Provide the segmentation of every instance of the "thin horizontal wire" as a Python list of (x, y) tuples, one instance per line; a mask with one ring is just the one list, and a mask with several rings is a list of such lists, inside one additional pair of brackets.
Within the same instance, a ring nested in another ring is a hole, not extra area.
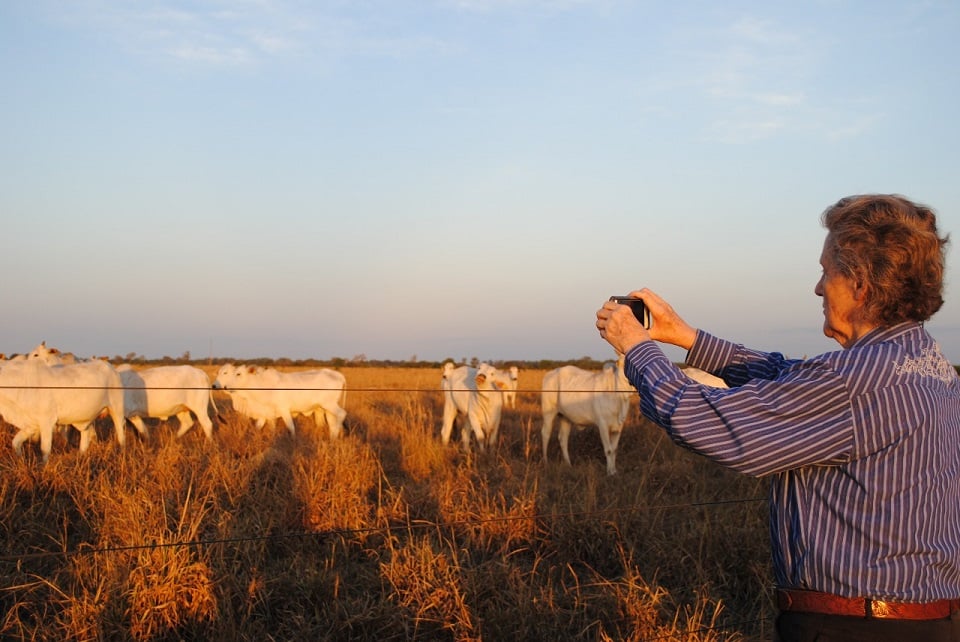
[[(211, 390), (215, 392), (229, 393), (240, 391), (323, 391), (366, 392), (405, 392), (409, 393), (418, 392), (473, 392), (477, 389), (469, 388), (440, 389), (436, 388), (382, 388), (324, 387), (320, 388), (310, 387), (265, 387), (221, 388), (170, 386), (78, 386), (56, 385), (0, 385), (0, 389), (29, 390), (181, 390)], [(561, 390), (528, 389), (509, 390), (511, 392), (532, 394), (545, 392), (586, 393), (628, 393), (633, 394), (636, 390), (605, 390), (565, 388)]]
[[(766, 621), (765, 617), (756, 619), (736, 622), (725, 625), (721, 625), (708, 627), (700, 627), (692, 631), (685, 631), (681, 634), (701, 633), (711, 631), (728, 631), (733, 630), (740, 632), (741, 627), (749, 625), (755, 625)], [(652, 642), (658, 640), (673, 639), (677, 639), (678, 633), (670, 633), (659, 636), (641, 638), (641, 642)]]
[(707, 507), (764, 502), (766, 498), (743, 498), (738, 499), (651, 506), (639, 506), (582, 511), (527, 515), (517, 515), (471, 520), (461, 520), (443, 523), (420, 520), (403, 524), (347, 529), (331, 529), (320, 531), (241, 536), (229, 538), (120, 546), (61, 551), (48, 551), (15, 555), (0, 555), (0, 562), (16, 562), (32, 559), (147, 550), (185, 546), (193, 547), (298, 538), (359, 535), (380, 532), (392, 532), (396, 530), (451, 528), (527, 520), (598, 517), (605, 515), (660, 510), (677, 510), (683, 508)]

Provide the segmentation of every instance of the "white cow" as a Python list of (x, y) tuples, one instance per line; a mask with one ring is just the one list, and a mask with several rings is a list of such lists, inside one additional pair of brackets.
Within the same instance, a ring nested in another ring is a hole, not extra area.
[(547, 462), (547, 453), (555, 418), (560, 417), (559, 439), (563, 458), (567, 464), (571, 464), (568, 449), (569, 434), (573, 425), (583, 428), (589, 425), (597, 425), (605, 453), (608, 474), (612, 475), (616, 473), (615, 459), (618, 442), (628, 413), (631, 397), (636, 392), (626, 378), (623, 371), (624, 358), (621, 354), (616, 363), (607, 362), (601, 371), (587, 371), (572, 365), (564, 366), (550, 371), (544, 375), (541, 396), (543, 418), (542, 435), (543, 459)]
[(181, 438), (195, 425), (193, 414), (202, 428), (207, 439), (213, 440), (213, 425), (209, 413), (210, 406), (214, 405), (209, 377), (201, 369), (188, 365), (172, 365), (135, 370), (128, 363), (117, 367), (124, 389), (124, 410), (126, 418), (134, 425), (141, 434), (146, 434), (146, 427), (143, 421), (144, 417), (158, 418), (163, 421), (176, 414), (180, 426), (176, 436)]
[(497, 439), (502, 412), (503, 400), (502, 390), (505, 386), (505, 377), (491, 365), (482, 362), (477, 368), (466, 366), (455, 367), (450, 361), (443, 365), (441, 388), (444, 394), (443, 424), (441, 430), (441, 440), (448, 445), (454, 424), (461, 415), (466, 417), (468, 426), (461, 425), (461, 441), (465, 450), (470, 451), (470, 433), (473, 433), (482, 451), (486, 445), (495, 446)]
[(262, 428), (269, 420), (282, 419), (291, 435), (295, 435), (294, 415), (313, 415), (318, 426), (326, 421), (331, 439), (340, 437), (346, 412), (343, 408), (346, 392), (346, 381), (342, 373), (328, 369), (292, 372), (282, 372), (272, 368), (228, 364), (221, 367), (213, 383), (213, 389), (221, 389), (229, 393), (237, 411), (255, 420), (258, 428)]
[(519, 375), (519, 370), (517, 366), (512, 366), (506, 371), (499, 371), (504, 375), (505, 385), (503, 392), (504, 405), (509, 408), (515, 409)]
[(23, 441), (39, 439), (44, 462), (48, 461), (52, 445), (53, 432), (57, 425), (75, 425), (80, 431), (80, 451), (86, 451), (93, 433), (92, 424), (104, 409), (113, 421), (118, 443), (121, 447), (125, 444), (123, 393), (120, 377), (110, 364), (98, 360), (76, 364), (50, 366), (38, 359), (29, 359), (21, 361), (4, 363), (0, 370), (0, 413), (7, 422), (19, 429), (13, 440), (14, 449), (21, 454)]

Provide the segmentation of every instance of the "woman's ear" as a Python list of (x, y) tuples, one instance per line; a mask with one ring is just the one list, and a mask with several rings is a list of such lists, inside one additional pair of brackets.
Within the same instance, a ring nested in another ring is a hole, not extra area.
[(857, 302), (862, 303), (866, 301), (866, 298), (869, 291), (869, 287), (864, 280), (859, 278), (854, 281), (854, 288), (853, 292), (854, 298)]

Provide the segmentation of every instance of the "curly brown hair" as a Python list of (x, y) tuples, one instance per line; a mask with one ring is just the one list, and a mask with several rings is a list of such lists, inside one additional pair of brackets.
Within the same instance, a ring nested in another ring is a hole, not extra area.
[(869, 194), (845, 197), (824, 211), (820, 220), (828, 231), (827, 244), (835, 266), (844, 275), (867, 286), (867, 299), (864, 312), (870, 320), (882, 327), (888, 327), (906, 321), (924, 322), (940, 309), (943, 303), (943, 280), (949, 235), (942, 237), (938, 234), (935, 212), (927, 206), (914, 203), (902, 196)]

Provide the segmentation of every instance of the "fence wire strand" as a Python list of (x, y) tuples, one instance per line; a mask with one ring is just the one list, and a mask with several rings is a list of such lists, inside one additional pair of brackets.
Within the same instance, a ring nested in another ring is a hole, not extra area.
[(301, 538), (310, 538), (345, 537), (375, 533), (391, 533), (396, 530), (451, 529), (528, 520), (554, 520), (564, 518), (583, 519), (643, 511), (674, 510), (766, 502), (765, 498), (742, 498), (737, 499), (650, 506), (638, 506), (581, 511), (539, 513), (532, 515), (517, 515), (467, 520), (459, 520), (443, 523), (426, 520), (418, 520), (401, 524), (341, 529), (329, 529), (318, 531), (304, 531), (173, 542), (129, 545), (59, 551), (48, 551), (15, 555), (0, 555), (0, 562), (18, 562), (30, 559), (39, 559), (53, 557), (65, 557), (180, 547), (197, 547)]
[[(16, 555), (0, 555), (0, 562), (10, 562), (49, 557), (61, 557), (84, 554), (93, 554), (185, 546), (194, 547), (279, 539), (360, 535), (376, 532), (391, 532), (401, 526), (379, 526), (356, 529), (336, 529), (325, 531), (301, 532), (204, 540), (98, 548), (70, 551), (53, 551)], [(569, 517), (574, 518), (586, 518), (614, 514), (653, 510), (674, 510), (742, 503), (755, 503), (767, 500), (758, 498), (739, 499), (653, 506), (639, 506), (591, 511), (512, 516), (442, 523), (430, 522), (417, 522), (404, 527), (425, 528), (452, 528), (521, 520)], [(257, 388), (251, 387), (234, 389), (238, 391), (296, 391), (313, 392), (336, 390), (357, 393), (442, 393), (455, 391), (472, 392), (472, 388), (460, 388), (443, 390), (434, 388), (379, 388), (375, 387), (315, 388)], [(226, 389), (173, 386), (153, 386), (147, 387), (119, 386), (106, 389), (143, 390), (208, 390), (228, 394), (233, 390)], [(104, 389), (96, 386), (24, 386), (0, 385), (0, 389), (73, 390)], [(567, 390), (563, 392), (621, 394), (625, 391), (605, 390)], [(543, 389), (527, 388), (514, 390), (518, 394), (541, 394)]]
[[(740, 498), (736, 499), (601, 509), (590, 511), (555, 512), (442, 522), (424, 520), (359, 528), (329, 529), (318, 531), (303, 531), (169, 542), (100, 547), (86, 547), (70, 550), (0, 555), (0, 564), (20, 564), (24, 562), (50, 558), (61, 558), (185, 547), (193, 548), (296, 539), (346, 538), (377, 533), (389, 534), (398, 531), (470, 528), (487, 524), (514, 522), (524, 520), (546, 521), (560, 519), (586, 519), (646, 511), (673, 511), (741, 504), (755, 504), (766, 502), (766, 498)], [(230, 392), (265, 391), (290, 392), (312, 392), (341, 391), (345, 393), (383, 393), (416, 394), (460, 392), (476, 392), (475, 388), (453, 388), (309, 387), (249, 387), (226, 389), (222, 388), (187, 386), (134, 386), (0, 385), (0, 390), (70, 390), (115, 389), (145, 391), (150, 390), (208, 390), (230, 396)], [(754, 627), (765, 622), (764, 617), (687, 631), (685, 635), (730, 631), (738, 632), (744, 627)], [(563, 389), (567, 393), (620, 394), (636, 390)], [(545, 390), (534, 388), (516, 388), (509, 391), (519, 395), (541, 395)], [(649, 642), (677, 638), (676, 632), (642, 639)], [(2, 591), (14, 591), (19, 587), (2, 587)]]

